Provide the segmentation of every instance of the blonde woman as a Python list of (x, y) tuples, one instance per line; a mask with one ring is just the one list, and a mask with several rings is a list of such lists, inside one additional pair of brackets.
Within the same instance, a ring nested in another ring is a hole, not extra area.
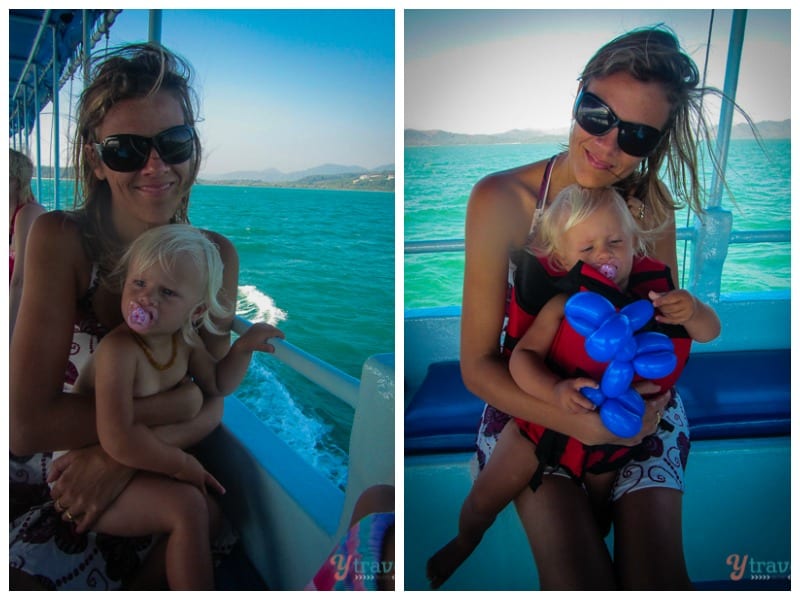
[(19, 307), (22, 290), (25, 258), (25, 248), (29, 232), (35, 219), (41, 214), (45, 212), (45, 208), (35, 200), (31, 188), (31, 182), (33, 171), (33, 165), (30, 159), (24, 154), (10, 148), (9, 161), (9, 201), (10, 223), (9, 228), (10, 246), (9, 250), (10, 262), (10, 289), (9, 293), (10, 311), (10, 330), (13, 334), (14, 325)]

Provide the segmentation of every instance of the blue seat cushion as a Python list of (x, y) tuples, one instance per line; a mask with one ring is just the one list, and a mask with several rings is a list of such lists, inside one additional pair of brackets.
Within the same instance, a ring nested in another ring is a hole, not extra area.
[(458, 361), (447, 361), (430, 364), (424, 380), (405, 411), (405, 452), (446, 451), (467, 450), (473, 448), (481, 414), (485, 404), (482, 400), (467, 390), (463, 382)]
[[(790, 349), (779, 350), (697, 353), (692, 355), (677, 385), (687, 411), (692, 440), (790, 435)], [(463, 383), (458, 361), (445, 361), (431, 364), (423, 382), (406, 409), (405, 418), (405, 453), (467, 451), (474, 449), (475, 436), (484, 402), (467, 390)]]

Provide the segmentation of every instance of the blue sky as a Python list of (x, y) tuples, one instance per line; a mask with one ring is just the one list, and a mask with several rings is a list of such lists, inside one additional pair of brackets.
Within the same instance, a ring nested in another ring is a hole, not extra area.
[[(395, 44), (393, 11), (163, 10), (161, 43), (188, 59), (195, 71), (195, 86), (200, 98), (202, 123), (198, 126), (204, 146), (204, 165), (200, 176), (238, 171), (276, 168), (287, 173), (329, 163), (374, 167), (394, 163), (395, 105)], [(148, 33), (148, 10), (122, 10), (111, 30), (109, 45), (146, 40)]]
[[(403, 138), (395, 139), (395, 15), (392, 3), (375, 1), (377, 10), (162, 10), (162, 42), (188, 59), (194, 66), (203, 122), (198, 126), (206, 149), (201, 176), (273, 168), (288, 172), (332, 162), (371, 168), (392, 163)], [(515, 128), (560, 129), (568, 127), (578, 73), (593, 52), (609, 39), (636, 26), (668, 23), (702, 69), (710, 10), (483, 10), (418, 10), (422, 2), (397, 0), (397, 9), (406, 4), (400, 44), (405, 54), (396, 58), (400, 74), (396, 113), (403, 117), (397, 128), (442, 129), (465, 133), (495, 133)], [(749, 10), (738, 100), (756, 121), (790, 118), (790, 18), (788, 10)], [(732, 10), (716, 10), (707, 81), (721, 88)], [(149, 10), (123, 10), (111, 30), (110, 45), (146, 39)], [(47, 115), (43, 113), (42, 131), (45, 139), (50, 129)], [(62, 95), (62, 112), (68, 111), (67, 84)], [(710, 103), (709, 113), (716, 119), (715, 107)]]
[[(462, 133), (495, 133), (515, 129), (563, 129), (569, 126), (571, 108), (577, 88), (577, 78), (587, 60), (603, 44), (631, 28), (664, 22), (671, 27), (702, 72), (711, 10), (625, 10), (431, 11), (405, 10), (404, 102), (405, 128), (440, 129)], [(790, 10), (750, 10), (748, 14), (737, 101), (756, 120), (782, 120), (790, 118)], [(722, 88), (732, 10), (715, 10), (707, 83)], [(715, 122), (720, 109), (709, 102), (709, 114)]]

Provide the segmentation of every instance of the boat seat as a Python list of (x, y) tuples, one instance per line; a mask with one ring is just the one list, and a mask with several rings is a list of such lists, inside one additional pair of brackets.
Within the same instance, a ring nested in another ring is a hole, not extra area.
[[(790, 435), (790, 349), (753, 351), (693, 353), (677, 385), (687, 411), (692, 441), (718, 439)], [(475, 435), (484, 403), (464, 387), (458, 361), (445, 361), (430, 364), (425, 378), (405, 412), (405, 454), (468, 451), (474, 450)]]

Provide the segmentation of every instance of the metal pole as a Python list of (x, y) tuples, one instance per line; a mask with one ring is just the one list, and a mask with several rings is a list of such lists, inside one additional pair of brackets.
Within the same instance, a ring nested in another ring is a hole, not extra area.
[[(17, 140), (17, 150), (24, 151), (30, 155), (30, 148), (26, 148), (23, 144), (23, 127), (27, 127), (27, 120), (23, 121), (22, 119), (27, 117), (27, 112), (23, 112), (23, 106), (19, 106), (21, 101), (17, 100), (18, 106), (15, 117), (17, 124), (17, 132), (16, 136)], [(27, 103), (27, 90), (24, 102)], [(30, 135), (29, 131), (25, 132)]]
[[(14, 91), (12, 98), (16, 98), (28, 72), (31, 67), (35, 67), (34, 57), (36, 56), (41, 39), (42, 36), (46, 30), (52, 10), (46, 10), (40, 22), (39, 28), (33, 43), (31, 52), (25, 65), (21, 73), (20, 78)], [(34, 78), (35, 85), (37, 81), (36, 78)]]
[[(27, 127), (28, 111), (28, 89), (24, 87), (23, 94), (22, 105), (18, 108), (17, 117), (18, 126), (19, 128), (20, 114), (22, 119), (22, 127)], [(22, 141), (22, 136), (20, 130), (19, 140)], [(29, 150), (25, 151), (29, 154)], [(21, 145), (20, 148), (24, 148)]]
[(58, 70), (58, 63), (59, 61), (57, 39), (57, 30), (55, 25), (52, 30), (53, 46), (52, 78), (53, 84), (52, 100), (53, 108), (53, 145), (54, 149), (53, 168), (54, 204), (55, 210), (59, 210), (60, 206), (59, 179), (60, 157), (60, 112)]
[(37, 186), (37, 200), (41, 202), (42, 197), (41, 168), (41, 133), (40, 104), (38, 78), (38, 68), (36, 64), (31, 65), (33, 69), (34, 85), (34, 100), (35, 122), (36, 134), (35, 138), (36, 152)]
[(731, 236), (733, 217), (730, 211), (721, 207), (723, 184), (732, 127), (733, 105), (737, 89), (747, 10), (735, 10), (732, 19), (724, 86), (724, 93), (717, 136), (716, 153), (719, 169), (713, 172), (711, 188), (707, 209), (701, 220), (697, 215), (695, 219), (695, 238), (691, 289), (697, 297), (704, 301), (713, 303), (719, 301), (721, 288), (721, 278)]
[[(747, 10), (733, 10), (726, 66), (726, 73), (723, 91), (725, 96), (722, 101), (716, 145), (716, 155), (719, 161), (720, 170), (724, 175), (728, 156), (734, 107), (732, 100), (736, 97), (744, 35), (746, 23)], [(723, 178), (714, 170), (712, 177), (711, 193), (709, 199), (709, 206), (720, 206), (723, 190)]]
[(89, 11), (85, 9), (82, 12), (82, 35), (82, 62), (83, 80), (84, 88), (88, 87), (89, 80), (88, 75), (89, 71), (90, 49), (90, 38), (89, 15)]
[(160, 44), (161, 42), (161, 37), (162, 11), (160, 10), (153, 9), (149, 11), (149, 41)]

